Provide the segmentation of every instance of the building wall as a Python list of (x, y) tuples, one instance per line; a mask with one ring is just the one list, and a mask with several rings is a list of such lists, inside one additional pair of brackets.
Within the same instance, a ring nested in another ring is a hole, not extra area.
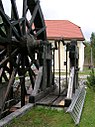
[(79, 53), (79, 67), (81, 72), (83, 70), (84, 60), (84, 47), (85, 47), (83, 43), (78, 41)]
[[(66, 51), (65, 45), (64, 47), (62, 43), (60, 43), (60, 64), (61, 70), (62, 72), (66, 70), (66, 66), (64, 66), (64, 62), (66, 61), (66, 54), (65, 49)], [(55, 52), (55, 67), (56, 71), (59, 71), (59, 51), (57, 49)]]
[[(64, 62), (66, 62), (66, 46), (63, 46), (62, 41), (60, 44), (60, 62), (61, 72), (65, 72), (66, 70), (66, 65), (65, 67)], [(78, 41), (79, 55), (79, 66), (81, 72), (83, 70), (84, 58), (84, 44), (82, 42)], [(59, 51), (57, 50), (55, 50), (55, 71), (58, 72), (59, 72), (59, 53), (58, 55)], [(69, 70), (69, 65), (70, 67), (69, 63), (70, 65), (69, 58), (69, 53), (67, 54), (68, 58), (67, 56), (68, 62), (68, 72)], [(50, 41), (48, 42), (52, 43), (53, 47), (54, 45), (54, 41)], [(70, 43), (70, 41), (67, 42), (66, 40), (65, 43)]]

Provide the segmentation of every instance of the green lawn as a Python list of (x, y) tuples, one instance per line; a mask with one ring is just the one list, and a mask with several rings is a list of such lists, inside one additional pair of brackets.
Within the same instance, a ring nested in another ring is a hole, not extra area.
[[(74, 123), (72, 119), (69, 114), (66, 114), (64, 110), (60, 110), (60, 111), (49, 108), (37, 107), (35, 108), (32, 109), (32, 110), (22, 117), (18, 118), (13, 120), (12, 123), (5, 127), (75, 127)], [(95, 93), (89, 89), (87, 89), (87, 93), (84, 107), (82, 117), (79, 125), (77, 126), (80, 127), (95, 127)]]
[[(88, 68), (84, 68), (83, 71), (79, 71), (79, 75), (89, 75), (91, 71), (92, 70)], [(61, 75), (66, 75), (66, 72), (61, 72)], [(56, 75), (59, 75), (59, 72), (55, 72)], [(94, 68), (94, 70), (95, 70), (95, 69)], [(69, 74), (69, 73), (68, 72), (68, 74)]]
[(84, 67), (83, 71), (79, 71), (79, 75), (89, 75), (91, 71), (91, 69), (85, 68)]

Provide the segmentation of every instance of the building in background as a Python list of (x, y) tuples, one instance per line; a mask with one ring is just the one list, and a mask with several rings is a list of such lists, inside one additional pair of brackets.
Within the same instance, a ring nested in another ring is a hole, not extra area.
[[(79, 51), (79, 67), (81, 72), (83, 70), (84, 60), (84, 43), (83, 45), (84, 37), (80, 27), (73, 23), (67, 20), (45, 20), (46, 26), (47, 35), (49, 42), (53, 44), (55, 41), (56, 40), (61, 40), (63, 38), (65, 42), (66, 43), (70, 43), (70, 42), (72, 39), (77, 40), (77, 44)], [(60, 54), (61, 60), (61, 69), (62, 73), (64, 71), (66, 71), (66, 67), (65, 67), (64, 63), (66, 60), (66, 46), (63, 46), (62, 42), (60, 45), (62, 46), (60, 46), (61, 48), (60, 52), (61, 56)], [(56, 51), (55, 54), (55, 67), (56, 73), (59, 69), (58, 60), (58, 51)], [(69, 62), (68, 63), (68, 69), (69, 67)], [(69, 60), (69, 58), (67, 59)]]

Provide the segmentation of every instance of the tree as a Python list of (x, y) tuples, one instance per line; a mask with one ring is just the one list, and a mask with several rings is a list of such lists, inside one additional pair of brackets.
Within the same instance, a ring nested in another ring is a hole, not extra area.
[(90, 38), (92, 53), (92, 58), (93, 64), (95, 67), (95, 33), (93, 31)]
[(84, 44), (85, 44), (84, 57), (84, 64), (87, 65), (91, 65), (91, 47), (90, 49), (91, 45), (89, 42), (85, 41)]

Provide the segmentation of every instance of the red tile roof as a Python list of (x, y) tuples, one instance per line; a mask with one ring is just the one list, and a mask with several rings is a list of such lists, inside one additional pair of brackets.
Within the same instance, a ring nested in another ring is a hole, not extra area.
[(46, 25), (47, 35), (48, 39), (54, 39), (52, 40), (57, 39), (64, 38), (64, 40), (69, 40), (73, 39), (82, 40), (83, 42), (84, 38), (84, 37), (80, 27), (71, 22), (67, 20), (45, 20)]

